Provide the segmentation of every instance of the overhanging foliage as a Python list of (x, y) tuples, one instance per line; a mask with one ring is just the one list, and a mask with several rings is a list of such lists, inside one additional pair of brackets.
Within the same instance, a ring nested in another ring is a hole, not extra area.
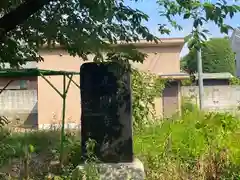
[[(0, 45), (0, 62), (8, 62), (13, 66), (17, 66), (23, 64), (28, 60), (40, 61), (44, 59), (38, 53), (38, 49), (43, 43), (53, 47), (57, 43), (62, 44), (71, 56), (78, 56), (87, 61), (87, 54), (95, 54), (94, 61), (103, 61), (102, 52), (106, 52), (109, 60), (116, 59), (132, 60), (143, 62), (145, 55), (139, 52), (132, 46), (124, 48), (113, 47), (109, 45), (117, 42), (117, 40), (128, 42), (136, 42), (140, 39), (144, 39), (150, 41), (158, 39), (149, 32), (147, 27), (143, 25), (143, 21), (148, 21), (149, 17), (141, 11), (131, 8), (125, 4), (124, 0), (61, 0), (2, 0), (0, 3), (0, 11), (2, 16), (0, 19), (0, 39), (2, 43)], [(208, 30), (204, 29), (197, 30), (197, 26), (203, 26), (206, 22), (214, 22), (219, 29), (224, 33), (228, 33), (228, 30), (232, 28), (224, 22), (227, 17), (231, 18), (240, 11), (240, 7), (235, 2), (231, 5), (225, 0), (219, 0), (215, 2), (192, 0), (181, 1), (177, 0), (156, 0), (161, 10), (160, 15), (166, 17), (173, 27), (180, 29), (183, 28), (174, 20), (176, 16), (182, 16), (184, 19), (193, 21), (193, 27), (192, 32), (185, 38), (189, 44), (189, 48), (198, 48), (203, 45), (207, 37)], [(159, 27), (160, 34), (170, 33), (166, 25), (160, 22)]]

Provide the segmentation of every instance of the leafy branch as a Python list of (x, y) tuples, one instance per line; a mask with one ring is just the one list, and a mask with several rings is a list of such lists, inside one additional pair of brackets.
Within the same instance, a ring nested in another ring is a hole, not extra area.
[(155, 98), (161, 97), (163, 91), (165, 87), (165, 80), (159, 78), (159, 76), (149, 73), (133, 70), (132, 75), (132, 84), (133, 102), (133, 106), (132, 104), (133, 110), (134, 126), (138, 128), (140, 128), (147, 124), (149, 124), (149, 119), (153, 120), (154, 122), (158, 118), (156, 114), (155, 108), (155, 104), (154, 102)]
[[(136, 61), (143, 61), (143, 55), (132, 46), (130, 49), (113, 46), (112, 45), (120, 42), (128, 42), (126, 43), (136, 42), (142, 39), (149, 41), (157, 41), (156, 37), (150, 33), (147, 27), (143, 25), (143, 21), (147, 21), (149, 17), (144, 13), (138, 10), (125, 5), (123, 1), (109, 0), (90, 0), (92, 1), (80, 0), (75, 1), (73, 0), (66, 1), (60, 0), (46, 0), (39, 2), (39, 0), (35, 1), (34, 11), (31, 11), (24, 3), (30, 3), (31, 0), (24, 2), (21, 0), (11, 3), (11, 9), (7, 5), (0, 9), (0, 13), (4, 15), (0, 20), (0, 27), (4, 36), (3, 43), (0, 44), (0, 62), (9, 62), (13, 67), (21, 65), (30, 60), (39, 61), (43, 60), (39, 53), (38, 49), (47, 43), (49, 49), (57, 46), (61, 46), (72, 56), (79, 56), (84, 60), (88, 60), (90, 54), (95, 56), (94, 60), (99, 61), (103, 60), (103, 54), (111, 53), (107, 57), (111, 57), (113, 52), (122, 56), (123, 49), (126, 56)], [(21, 6), (28, 13), (18, 13)], [(13, 17), (17, 17), (10, 24), (5, 22), (10, 21)], [(162, 30), (164, 33), (164, 26)], [(8, 16), (11, 18), (5, 18)]]
[(188, 44), (189, 49), (198, 49), (205, 44), (206, 39), (207, 41), (207, 35), (209, 34), (209, 30), (203, 28), (205, 23), (212, 22), (219, 28), (221, 33), (227, 34), (232, 28), (231, 26), (225, 23), (225, 19), (228, 17), (232, 18), (234, 15), (240, 11), (240, 6), (235, 4), (229, 5), (226, 0), (219, 0), (215, 3), (207, 1), (202, 2), (198, 0), (157, 0), (158, 4), (162, 7), (162, 11), (160, 12), (161, 16), (165, 16), (174, 28), (182, 29), (182, 26), (175, 21), (175, 17), (177, 16), (181, 17), (186, 20), (191, 20), (193, 21), (191, 33), (186, 37), (186, 41)]

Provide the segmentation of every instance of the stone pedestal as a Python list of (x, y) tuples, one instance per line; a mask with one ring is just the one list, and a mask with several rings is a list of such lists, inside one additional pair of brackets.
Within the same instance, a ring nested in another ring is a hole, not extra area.
[[(98, 172), (97, 179), (99, 178), (99, 180), (144, 180), (145, 175), (143, 163), (138, 159), (134, 159), (134, 161), (130, 163), (101, 163), (93, 165), (91, 168), (93, 168)], [(78, 178), (79, 177), (83, 175), (80, 175), (86, 173), (87, 169), (86, 171), (85, 169), (87, 165), (79, 165), (75, 170), (73, 174), (74, 179), (73, 180)], [(97, 177), (91, 177), (90, 178), (94, 179)]]

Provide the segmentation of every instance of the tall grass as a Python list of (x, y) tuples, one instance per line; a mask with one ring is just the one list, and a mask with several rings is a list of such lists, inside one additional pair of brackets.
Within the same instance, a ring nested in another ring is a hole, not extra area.
[(151, 180), (158, 179), (197, 179), (239, 179), (240, 165), (240, 120), (230, 114), (224, 113), (208, 113), (199, 111), (196, 107), (188, 105), (184, 107), (183, 115), (179, 118), (166, 121), (159, 125), (153, 126), (136, 132), (134, 141), (136, 154), (144, 163), (147, 173), (147, 179)]
[[(196, 107), (189, 104), (184, 104), (182, 116), (162, 121), (160, 123), (136, 130), (134, 134), (134, 148), (135, 154), (144, 164), (146, 172), (146, 179), (151, 180), (191, 179), (196, 180), (234, 180), (240, 179), (240, 122), (238, 118), (228, 113), (212, 113), (199, 111)], [(2, 131), (0, 134), (1, 141), (0, 150), (0, 158), (3, 166), (11, 159), (21, 159), (23, 154), (22, 147), (23, 144), (32, 144), (35, 148), (35, 154), (42, 155), (50, 154), (50, 160), (54, 159), (53, 155), (59, 153), (59, 146), (60, 136), (58, 131), (47, 132), (43, 131), (35, 132), (31, 132), (23, 134), (15, 133), (7, 133)], [(70, 167), (78, 165), (80, 158), (80, 146), (79, 135), (68, 133), (65, 144), (66, 167)], [(52, 170), (48, 168), (42, 168), (33, 164), (32, 166), (42, 171), (37, 174), (39, 175), (48, 173)]]

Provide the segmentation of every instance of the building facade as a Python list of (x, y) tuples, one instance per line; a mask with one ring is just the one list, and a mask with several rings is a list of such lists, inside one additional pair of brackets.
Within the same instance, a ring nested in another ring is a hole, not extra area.
[[(0, 96), (2, 102), (6, 102), (6, 96), (8, 96), (9, 105), (4, 108), (0, 111), (1, 115), (5, 115), (13, 121), (17, 119), (23, 124), (27, 126), (34, 126), (40, 128), (48, 128), (54, 124), (59, 124), (61, 120), (62, 106), (62, 99), (59, 95), (41, 76), (38, 77), (24, 78), (24, 80), (19, 79), (15, 79), (12, 89), (5, 90)], [(138, 49), (138, 50), (147, 54), (146, 60), (142, 63), (132, 63), (132, 66), (142, 71), (146, 71), (157, 74), (165, 78), (170, 76), (175, 82), (170, 86), (166, 87), (162, 97), (155, 100), (157, 113), (160, 117), (167, 116), (179, 111), (180, 107), (180, 86), (178, 81), (180, 72), (180, 53), (184, 44), (184, 39), (180, 38), (172, 38), (170, 39), (162, 39), (158, 44), (142, 41), (138, 43), (134, 44)], [(37, 63), (31, 65), (31, 69), (35, 67), (41, 69), (72, 71), (80, 72), (80, 66), (85, 62), (78, 57), (72, 57), (60, 47), (56, 47), (55, 49), (49, 50), (43, 48), (40, 52), (45, 61)], [(80, 89), (71, 83), (66, 100), (66, 120), (67, 126), (72, 127), (80, 124), (81, 109), (80, 100)], [(47, 79), (61, 92), (63, 89), (63, 76), (48, 76)], [(0, 82), (1, 88), (10, 80), (1, 78)], [(80, 85), (80, 76), (74, 76), (72, 79)], [(10, 97), (13, 91), (18, 94), (12, 97)], [(30, 99), (24, 102), (23, 98)], [(15, 103), (18, 105), (13, 105)]]

